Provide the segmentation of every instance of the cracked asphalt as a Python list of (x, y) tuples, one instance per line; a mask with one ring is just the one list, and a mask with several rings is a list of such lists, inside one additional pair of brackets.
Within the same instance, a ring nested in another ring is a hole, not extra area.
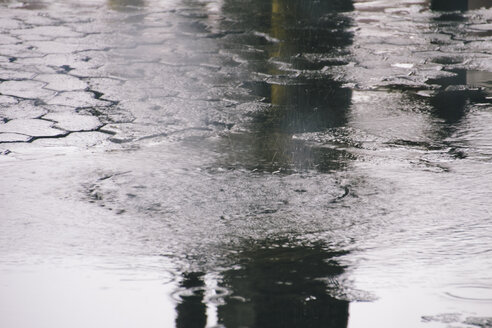
[[(90, 37), (101, 33), (84, 31), (91, 23), (92, 19), (78, 19), (71, 17), (60, 16), (20, 9), (2, 10), (1, 19), (0, 90), (0, 119), (4, 122), (0, 126), (0, 142), (31, 142), (38, 139), (66, 137), (71, 134), (86, 132), (99, 132), (102, 138), (106, 137), (100, 129), (108, 122), (109, 118), (100, 118), (89, 113), (95, 110), (107, 112), (118, 103), (111, 100), (100, 99), (102, 95), (91, 88), (91, 79), (100, 76), (97, 72), (98, 65), (86, 54), (92, 51), (99, 51), (103, 52), (108, 49), (94, 47)], [(93, 75), (88, 74), (92, 69)], [(82, 70), (86, 74), (79, 74)]]

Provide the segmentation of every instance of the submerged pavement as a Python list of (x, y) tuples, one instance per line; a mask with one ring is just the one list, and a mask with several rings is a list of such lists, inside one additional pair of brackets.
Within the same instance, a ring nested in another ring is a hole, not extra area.
[(152, 1), (134, 0), (52, 1), (0, 1), (0, 327), (394, 327), (491, 327), (492, 282), (491, 277), (492, 191), (492, 10), (488, 1), (298, 1), (294, 0)]

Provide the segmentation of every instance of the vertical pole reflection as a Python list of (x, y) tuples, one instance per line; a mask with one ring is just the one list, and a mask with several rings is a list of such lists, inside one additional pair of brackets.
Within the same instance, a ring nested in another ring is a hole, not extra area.
[[(347, 154), (334, 149), (320, 148), (315, 149), (292, 137), (296, 134), (314, 133), (343, 126), (347, 121), (347, 113), (350, 107), (352, 94), (351, 89), (343, 87), (342, 82), (329, 74), (331, 67), (347, 63), (340, 61), (347, 53), (347, 47), (352, 43), (353, 35), (350, 30), (351, 18), (342, 12), (353, 10), (353, 0), (322, 1), (302, 0), (271, 0), (268, 7), (256, 0), (249, 0), (250, 8), (244, 7), (253, 13), (259, 8), (270, 11), (268, 16), (261, 12), (262, 21), (257, 20), (258, 15), (238, 16), (242, 23), (250, 29), (266, 34), (276, 42), (251, 44), (263, 57), (252, 57), (249, 69), (256, 69), (263, 81), (244, 81), (243, 86), (271, 105), (253, 114), (252, 134), (245, 136), (229, 136), (236, 149), (251, 149), (248, 159), (256, 162), (248, 165), (260, 170), (270, 171), (294, 171), (314, 169), (324, 171), (338, 170), (346, 166)], [(242, 5), (233, 0), (229, 0), (226, 8)], [(245, 44), (251, 41), (245, 36)], [(243, 145), (234, 142), (248, 143)]]
[[(323, 154), (303, 145), (292, 141), (290, 134), (322, 131), (328, 128), (341, 126), (346, 123), (346, 113), (351, 101), (351, 89), (341, 88), (341, 83), (335, 81), (328, 75), (323, 75), (313, 78), (300, 75), (283, 83), (270, 83), (270, 101), (273, 106), (271, 110), (258, 116), (259, 150), (270, 148), (273, 154), (277, 154), (278, 164), (289, 163), (297, 168), (337, 169), (337, 159), (345, 155), (334, 151), (329, 154)], [(332, 63), (323, 60), (339, 55), (343, 48), (351, 43), (352, 35), (345, 30), (351, 24), (340, 12), (353, 10), (352, 1), (310, 1), (288, 0), (272, 0), (272, 6), (270, 35), (280, 41), (269, 50), (269, 58), (289, 63), (294, 70), (316, 72)], [(272, 69), (271, 74), (279, 73)], [(265, 144), (273, 146), (265, 147)]]
[(206, 311), (206, 306), (204, 302), (205, 284), (203, 280), (204, 274), (199, 272), (183, 273), (183, 279), (180, 285), (188, 294), (181, 295), (182, 302), (177, 305), (176, 310), (177, 314), (176, 321), (176, 328), (205, 328), (207, 320)]
[(342, 254), (328, 251), (321, 245), (308, 246), (287, 246), (283, 243), (280, 245), (266, 242), (237, 254), (241, 265), (239, 269), (233, 269), (223, 272), (223, 285), (232, 292), (218, 309), (219, 323), (228, 328), (243, 327), (267, 327), (271, 328), (280, 327), (286, 328), (293, 327), (311, 327), (338, 328), (347, 327), (349, 302), (336, 299), (329, 295), (328, 291), (338, 289), (337, 278), (345, 270), (332, 258)]

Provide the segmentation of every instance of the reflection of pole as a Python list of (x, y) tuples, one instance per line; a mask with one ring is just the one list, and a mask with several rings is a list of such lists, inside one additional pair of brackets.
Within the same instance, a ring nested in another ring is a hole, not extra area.
[[(271, 27), (271, 36), (280, 41), (274, 46), (276, 47), (269, 52), (269, 58), (276, 58), (281, 57), (284, 43), (286, 39), (286, 32), (284, 27), (285, 9), (281, 1), (283, 0), (272, 0)], [(282, 99), (285, 99), (285, 87), (277, 84), (271, 84), (271, 102), (274, 106), (280, 104)], [(269, 73), (275, 73), (274, 71)]]
[(271, 33), (274, 38), (280, 40), (279, 44), (279, 48), (277, 50), (270, 54), (270, 57), (278, 57), (280, 54), (280, 48), (283, 42), (286, 38), (286, 34), (284, 26), (284, 21), (286, 13), (284, 6), (281, 2), (283, 0), (272, 0), (271, 24)]
[(315, 327), (332, 328), (346, 328), (348, 321), (348, 310), (349, 302), (336, 299), (327, 294), (327, 290), (337, 287), (328, 284), (327, 281), (336, 281), (338, 276), (344, 273), (344, 268), (332, 258), (343, 253), (326, 251), (321, 245), (301, 246), (286, 246), (270, 248), (267, 241), (263, 247), (249, 249), (237, 254), (242, 264), (241, 269), (234, 269), (223, 272), (223, 283), (233, 292), (233, 297), (226, 298), (227, 303), (218, 307), (219, 322), (226, 327), (279, 328)]
[[(284, 25), (285, 15), (286, 14), (284, 6), (281, 2), (283, 0), (272, 0), (271, 27), (271, 36), (280, 41), (269, 51), (269, 58), (277, 58), (282, 57), (284, 48), (284, 44), (286, 41), (287, 37)], [(282, 101), (286, 96), (286, 89), (284, 86), (277, 84), (271, 84), (271, 103), (274, 105), (280, 105)], [(270, 71), (271, 74), (279, 73), (272, 69)]]
[[(320, 167), (333, 169), (332, 163), (341, 161), (331, 159), (336, 155), (327, 155), (327, 151), (314, 151), (303, 142), (292, 138), (292, 134), (322, 131), (327, 128), (343, 125), (346, 120), (345, 113), (350, 103), (351, 89), (341, 88), (341, 83), (321, 74), (315, 78), (304, 76), (288, 78), (289, 72), (276, 66), (274, 62), (290, 63), (293, 68), (316, 70), (321, 63), (313, 63), (305, 53), (318, 53), (323, 55), (333, 50), (337, 51), (351, 43), (352, 34), (346, 31), (349, 20), (338, 12), (354, 9), (351, 0), (324, 1), (304, 0), (270, 0), (268, 6), (270, 23), (268, 34), (277, 41), (265, 47), (267, 73), (272, 77), (270, 81), (263, 83), (253, 83), (253, 90), (257, 95), (268, 99), (272, 106), (257, 115), (254, 147), (255, 155), (262, 159), (261, 166), (277, 171), (291, 168), (300, 169)], [(331, 14), (329, 20), (325, 19), (327, 14)], [(276, 77), (283, 81), (274, 81)]]

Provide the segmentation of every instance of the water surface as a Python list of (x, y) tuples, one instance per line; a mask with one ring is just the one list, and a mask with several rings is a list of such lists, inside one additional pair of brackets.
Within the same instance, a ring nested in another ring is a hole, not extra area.
[(0, 1), (0, 244), (0, 323), (6, 327), (136, 327), (491, 327), (491, 269), (492, 125), (491, 8), (487, 1), (335, 1), (259, 0), (188, 1), (96, 0), (82, 3), (49, 1)]

